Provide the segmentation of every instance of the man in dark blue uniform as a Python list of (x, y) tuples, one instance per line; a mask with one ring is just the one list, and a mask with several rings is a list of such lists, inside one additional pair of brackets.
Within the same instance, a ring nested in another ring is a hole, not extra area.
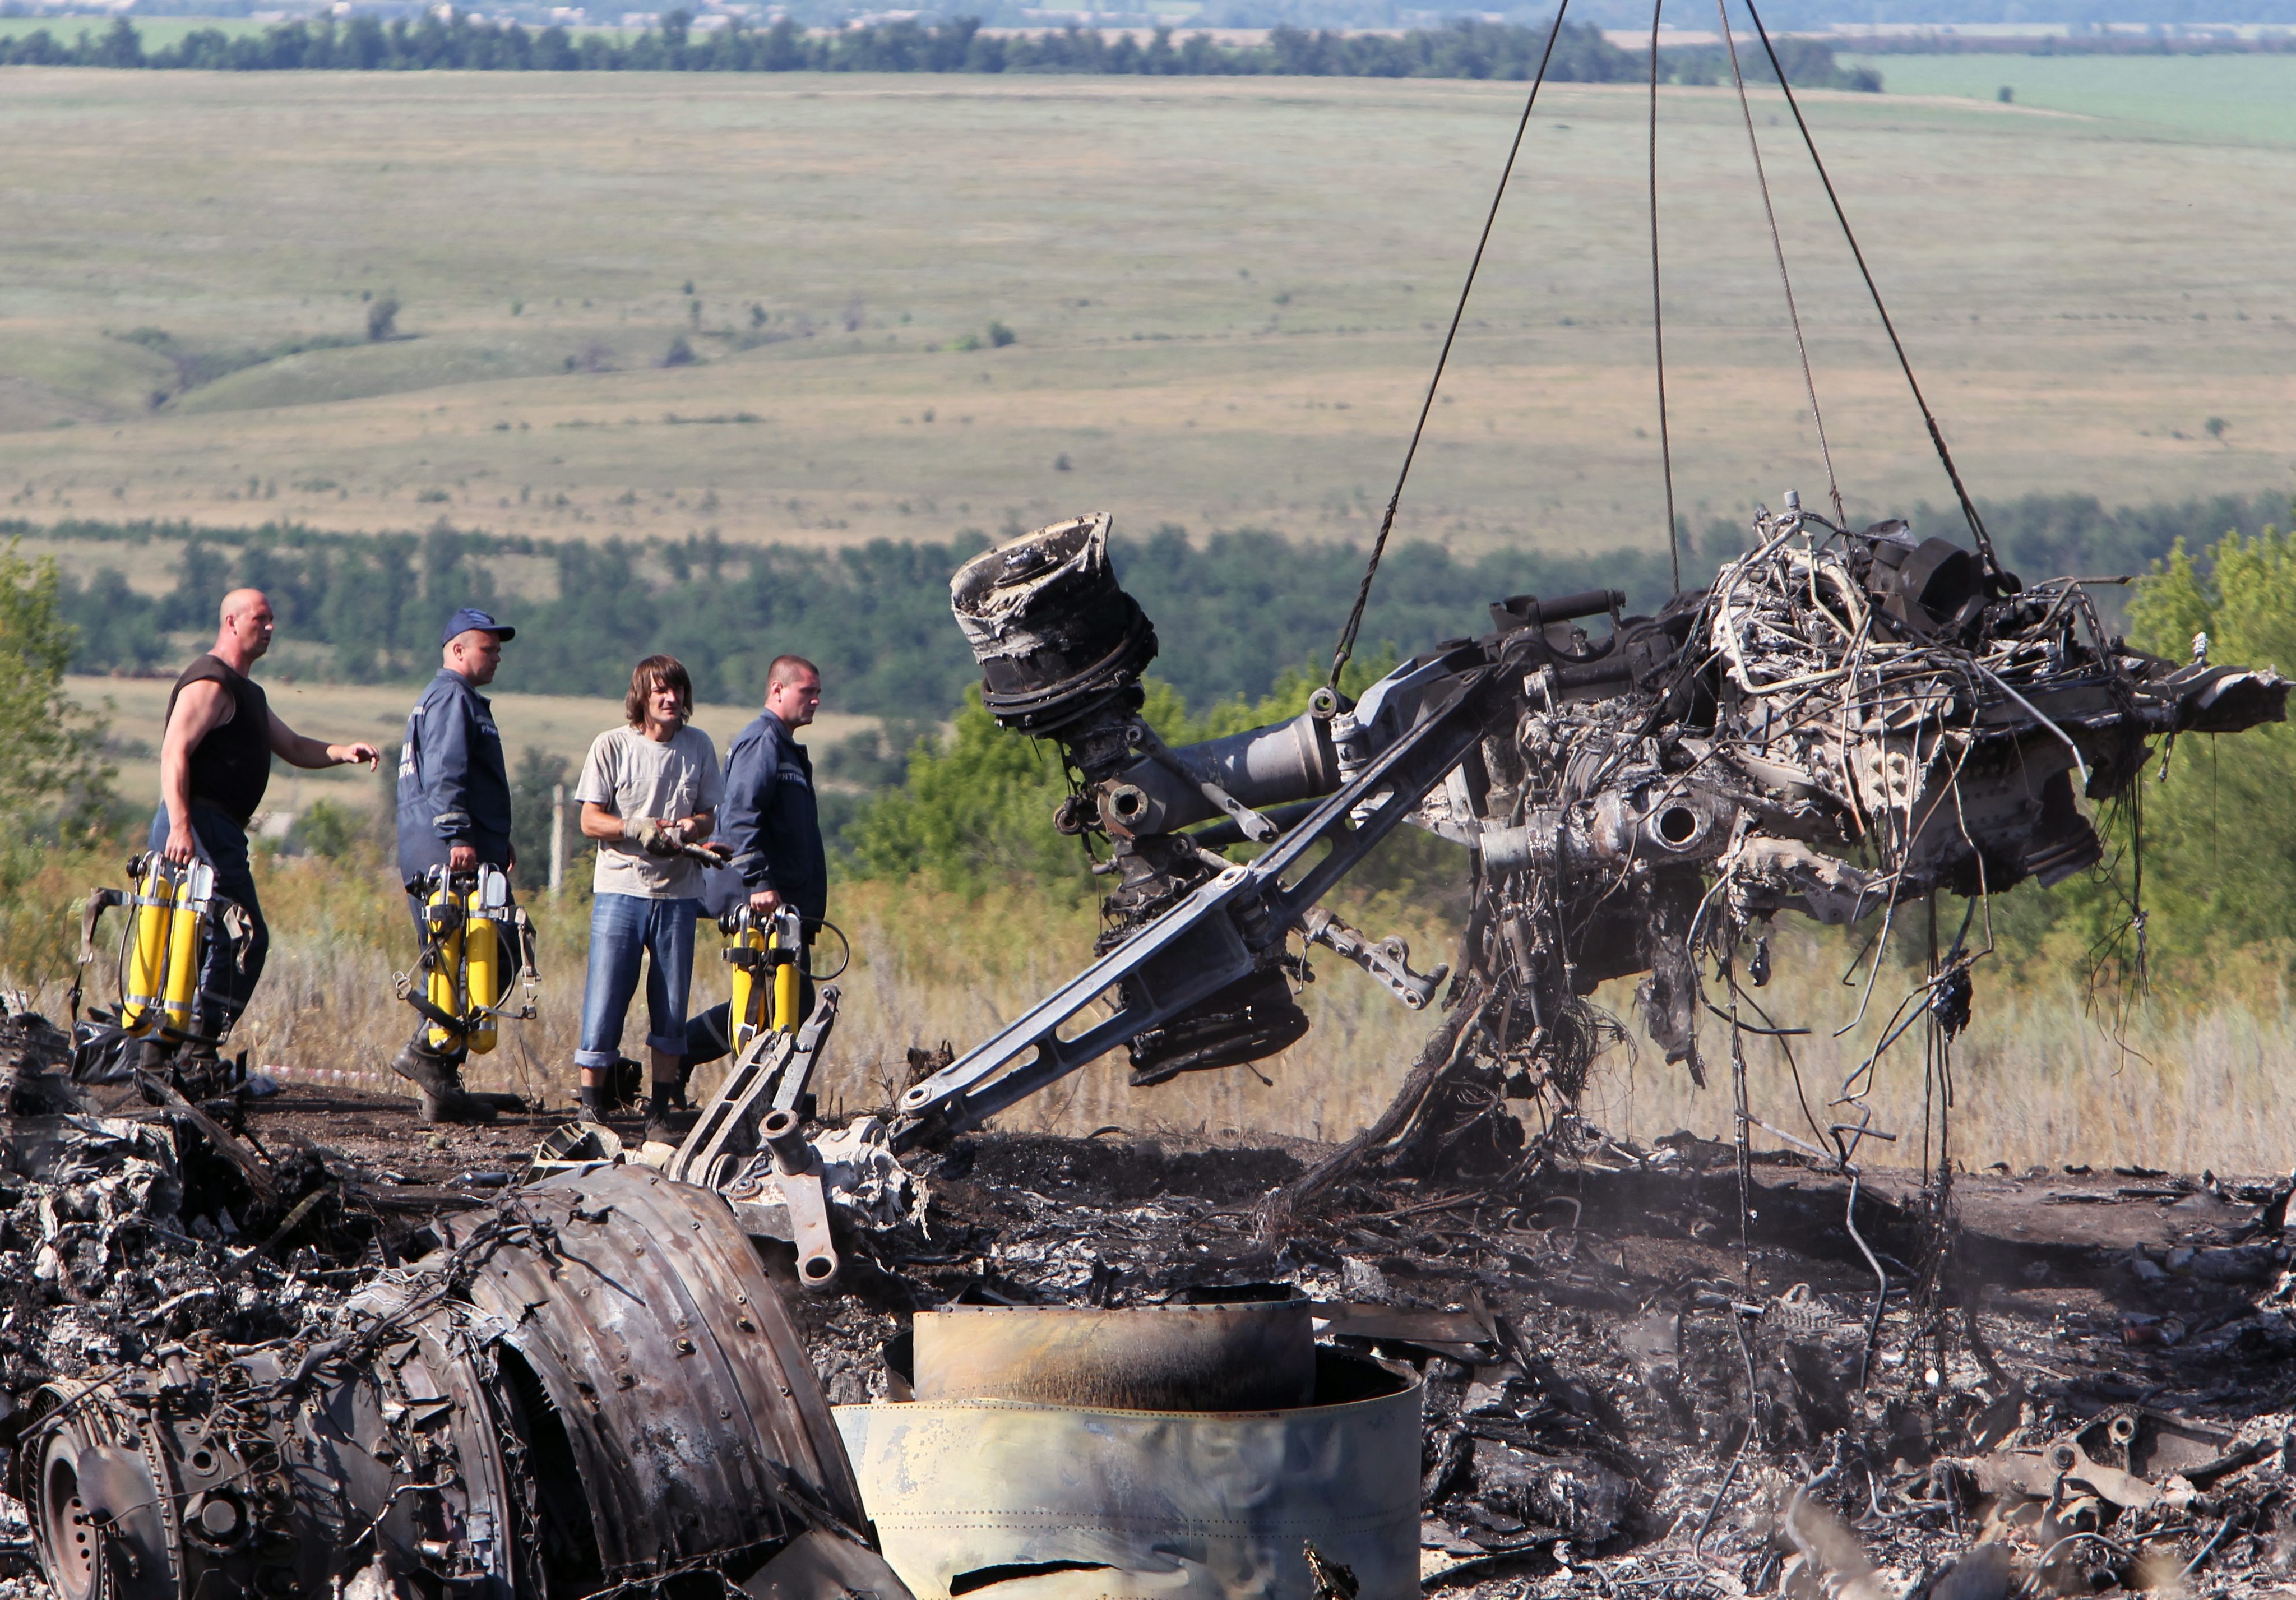
[[(821, 677), (813, 662), (785, 653), (770, 663), (764, 710), (737, 734), (726, 758), (723, 799), (714, 839), (732, 850), (729, 865), (709, 873), (702, 907), (709, 916), (726, 915), (746, 904), (757, 918), (768, 917), (786, 903), (802, 916), (808, 946), (825, 915), (828, 877), (809, 754), (793, 735), (813, 721), (821, 700)], [(681, 1085), (694, 1065), (720, 1058), (730, 1052), (730, 1005), (721, 1005), (689, 1021)], [(800, 979), (800, 1011), (809, 1013), (814, 998), (810, 976)]]
[[(511, 792), (503, 747), (489, 701), (477, 691), (495, 677), (504, 644), (516, 631), (480, 609), (464, 608), (449, 619), (442, 636), (442, 666), (410, 714), (398, 775), (397, 825), (400, 878), (406, 886), (422, 938), (423, 879), (440, 866), (459, 874), (484, 865), (513, 871)], [(492, 1115), (491, 1104), (471, 1096), (462, 1087), (460, 1052), (443, 1055), (428, 1046), (426, 1021), (393, 1060), (392, 1068), (416, 1086), (425, 1122), (484, 1120)]]

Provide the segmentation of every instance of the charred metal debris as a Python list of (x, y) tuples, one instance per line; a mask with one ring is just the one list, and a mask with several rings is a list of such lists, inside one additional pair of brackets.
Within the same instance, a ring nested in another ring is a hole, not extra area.
[[(1882, 1050), (1909, 1034), (1934, 1073), (1967, 1017), (1986, 896), (2095, 865), (2102, 854), (2080, 801), (2110, 802), (2134, 784), (2158, 743), (2284, 715), (2288, 681), (2136, 652), (2103, 627), (2080, 581), (2023, 586), (1985, 557), (1898, 524), (1849, 530), (1789, 502), (1703, 591), (1630, 615), (1617, 592), (1497, 600), (1481, 638), (1447, 641), (1290, 722), (1173, 751), (1139, 718), (1154, 629), (1107, 567), (1105, 516), (1062, 523), (967, 564), (953, 605), (1010, 727), (1057, 740), (1075, 775), (1060, 825), (1091, 841), (1111, 885), (1095, 959), (996, 1039), (925, 1063), (887, 1115), (829, 1129), (816, 1120), (810, 1082), (838, 1016), (833, 986), (793, 1032), (761, 1033), (682, 1140), (627, 1146), (605, 1127), (552, 1133), (523, 1172), (472, 1173), (453, 1188), (379, 1171), (300, 1136), (249, 1092), (107, 1058), (74, 1079), (71, 1041), (35, 1016), (8, 1019), (0, 1348), (12, 1488), (29, 1554), (66, 1600), (942, 1596), (1156, 1559), (1004, 1561), (915, 1537), (916, 1507), (868, 1505), (848, 1447), (890, 1484), (906, 1423), (840, 1425), (826, 1401), (894, 1394), (903, 1314), (964, 1301), (1144, 1307), (1276, 1277), (1310, 1302), (1321, 1348), (1404, 1387), (1319, 1390), (1289, 1428), (1370, 1425), (1398, 1404), (1423, 1413), (1422, 1575), (1602, 1592), (1956, 1595), (2137, 1585), (2284, 1561), (2288, 1397), (2266, 1383), (2193, 1381), (2296, 1351), (2284, 1194), (2207, 1191), (2211, 1218), (2168, 1217), (2194, 1195), (2066, 1196), (2159, 1204), (2177, 1231), (2155, 1242), (2022, 1254), (1966, 1227), (1943, 1152), (1893, 1191), (1858, 1161)], [(1142, 1085), (1261, 1058), (1300, 1038), (1310, 944), (1361, 965), (1411, 1009), (1442, 1013), (1402, 1093), (1371, 1130), (1339, 1152), (1250, 1153), (967, 1137), (986, 1118), (1120, 1046)], [(1970, 908), (1810, 1140), (1787, 1135), (1746, 1098), (1743, 1043), (1779, 913), (1878, 925), (1954, 894)], [(1590, 997), (1603, 981), (1641, 973), (1644, 1024), (1694, 1075), (1702, 1014), (1727, 1024), (1739, 1136), (1652, 1150), (1607, 1138), (1575, 1113), (1588, 1063), (1620, 1028)], [(1455, 973), (1349, 927), (1319, 903), (1393, 828), (1409, 824), (1472, 852), (1473, 905)], [(1236, 1600), (1395, 1589), (1393, 1549), (1188, 1565), (1160, 1594)], [(2047, 1323), (1998, 1302), (2053, 1272), (2084, 1276), (2085, 1307)], [(898, 1512), (913, 1551), (964, 1569), (889, 1566), (875, 1519)], [(1757, 1156), (1756, 1126), (1800, 1149)]]
[(60, 1600), (209, 1600), (357, 1595), (360, 1600), (439, 1600), (451, 1596), (561, 1600), (625, 1591), (778, 1600), (857, 1592), (904, 1600), (906, 1592), (881, 1559), (827, 1405), (777, 1284), (733, 1207), (719, 1194), (637, 1165), (593, 1167), (502, 1192), (402, 1183), (275, 1125), (241, 1095), (193, 1108), (156, 1079), (107, 1104), (69, 1079), (70, 1042), (39, 1018), (15, 1015), (0, 1038), (7, 1097), (0, 1364), (8, 1488), (24, 1519), (12, 1559), (31, 1555)]
[[(2049, 884), (2100, 862), (2103, 846), (2082, 808), (2126, 795), (2157, 745), (2284, 718), (2290, 681), (2270, 669), (2160, 659), (2106, 630), (2084, 578), (2026, 585), (1980, 552), (1887, 521), (1859, 529), (1836, 525), (1788, 495), (1784, 513), (1758, 512), (1746, 554), (1648, 615), (1628, 614), (1620, 591), (1495, 600), (1488, 634), (1443, 642), (1404, 662), (1352, 702), (1327, 688), (1294, 720), (1174, 751), (1142, 719), (1140, 675), (1157, 652), (1155, 629), (1108, 565), (1106, 515), (1078, 517), (974, 558), (953, 579), (952, 607), (983, 670), (983, 702), (1009, 729), (1056, 741), (1074, 779), (1056, 823), (1090, 842), (1110, 888), (1095, 964), (1008, 1029), (906, 1091), (897, 1145), (960, 1132), (1111, 1048), (1128, 1048), (1136, 1085), (1268, 1056), (1300, 1038), (1308, 1022), (1292, 995), (1315, 945), (1363, 967), (1414, 1010), (1447, 999), (1472, 1015), (1436, 1106), (1496, 1108), (1508, 1082), (1571, 1111), (1592, 1057), (1618, 1030), (1588, 999), (1603, 981), (1644, 973), (1638, 1005), (1651, 1036), (1702, 1084), (1701, 1013), (1764, 1031), (1743, 989), (1767, 979), (1769, 928), (1782, 912), (1838, 926), (1879, 920), (1878, 946), (1902, 908), (1961, 895), (1971, 913), (1898, 1022), (1948, 1040), (1968, 1018), (1971, 966), (1988, 948), (1984, 900), (2030, 877)], [(1357, 933), (1318, 902), (1392, 830), (1406, 824), (1455, 841), (1472, 852), (1473, 907), (1456, 970), (1414, 971), (1401, 942)], [(1846, 1163), (1863, 1136), (1871, 1063), (1835, 1102), (1849, 1127), (1811, 1129), (1822, 1151)], [(1494, 1113), (1485, 1138), (1521, 1143)]]
[[(1312, 1193), (1273, 1256), (1256, 1237), (1259, 1206), (1312, 1174), (1324, 1149), (1245, 1149), (1197, 1139), (964, 1137), (909, 1159), (918, 1192), (904, 1222), (874, 1230), (835, 1211), (842, 1292), (797, 1295), (793, 1252), (754, 1253), (751, 1206), (625, 1160), (510, 1190), (401, 1184), (305, 1136), (295, 1112), (211, 1102), (206, 1126), (158, 1105), (72, 1104), (59, 1034), (15, 1020), (7, 1230), (10, 1483), (29, 1521), (18, 1542), (70, 1600), (110, 1594), (442, 1596), (472, 1588), (527, 1597), (646, 1590), (783, 1596), (900, 1593), (869, 1566), (873, 1530), (937, 1514), (934, 1504), (854, 1502), (821, 1401), (863, 1405), (931, 1377), (901, 1348), (914, 1312), (966, 1304), (1138, 1308), (1225, 1298), (1273, 1276), (1312, 1320), (1319, 1352), (1402, 1374), (1420, 1407), (1418, 1558), (1425, 1583), (1490, 1595), (2083, 1593), (2167, 1582), (2264, 1588), (2288, 1579), (2289, 1358), (2296, 1350), (2286, 1186), (2182, 1181), (2154, 1173), (1963, 1177), (1960, 1319), (1920, 1313), (1913, 1272), (1930, 1220), (1912, 1180), (1868, 1182), (1857, 1215), (1865, 1246), (1892, 1264), (1891, 1317), (1870, 1345), (1866, 1262), (1843, 1223), (1844, 1178), (1793, 1153), (1756, 1158), (1751, 1237), (1740, 1242), (1735, 1153), (1686, 1136), (1644, 1149), (1571, 1120), (1555, 1166), (1476, 1180), (1360, 1167)], [(285, 1229), (231, 1159), (212, 1160), (209, 1127), (239, 1140), (281, 1202), (330, 1193)], [(966, 1593), (1054, 1581), (1031, 1545)], [(1260, 1352), (1236, 1373), (1255, 1404), (1288, 1368)], [(458, 1128), (439, 1162), (467, 1164), (502, 1136)], [(1308, 1564), (1275, 1592), (1307, 1600)]]
[[(2162, 1588), (2260, 1592), (2291, 1580), (2296, 1445), (2285, 1364), (2296, 1343), (2285, 1184), (2256, 1186), (2098, 1174), (1964, 1177), (1958, 1267), (1972, 1287), (1964, 1318), (1920, 1316), (1911, 1268), (1898, 1276), (1885, 1333), (1870, 1348), (1867, 1265), (1842, 1222), (1843, 1177), (1792, 1152), (1757, 1157), (1751, 1238), (1740, 1244), (1735, 1153), (1686, 1136), (1643, 1148), (1573, 1120), (1567, 1171), (1478, 1183), (1360, 1169), (1323, 1193), (1272, 1264), (1308, 1301), (1322, 1346), (1409, 1369), (1423, 1383), (1421, 1561), (1425, 1584), (1516, 1600), (1534, 1594), (2006, 1596)], [(922, 1160), (933, 1226), (881, 1240), (882, 1258), (930, 1304), (1162, 1304), (1271, 1267), (1254, 1237), (1254, 1202), (1302, 1176), (1319, 1151), (1222, 1147), (1184, 1137), (1074, 1140), (988, 1135)], [(832, 1399), (858, 1402), (905, 1381), (904, 1317), (815, 1302), (803, 1309)], [(1931, 1225), (1918, 1183), (1903, 1175), (1866, 1191), (1858, 1216), (1867, 1246), (1896, 1265), (1919, 1258)]]

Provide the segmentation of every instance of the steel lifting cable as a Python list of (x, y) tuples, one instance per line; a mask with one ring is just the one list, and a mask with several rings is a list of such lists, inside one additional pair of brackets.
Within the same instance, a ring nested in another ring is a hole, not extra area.
[(1949, 479), (1984, 561), (1994, 573), (2003, 571), (1988, 534), (1958, 472), (1936, 417), (1921, 390), (1905, 350), (1798, 103), (1753, 0), (1744, 0), (1752, 25), (1775, 72), (1804, 143), (1925, 424), (1936, 453)]
[(1718, 15), (1742, 109), (1757, 180), (1762, 201), (1825, 471), (1837, 521), (1847, 522), (1833, 468), (1803, 332), (1783, 247), (1783, 242), (1751, 112), (1751, 106), (1727, 11), (1727, 0), (1716, 0)]
[(1658, 199), (1657, 149), (1660, 26), (1663, 0), (1654, 0), (1649, 52), (1648, 183), (1654, 351), (1659, 430), (1666, 500), (1667, 531), (1673, 589), (1677, 595), (1683, 589), (1670, 452), (1664, 353)]
[(1328, 685), (1336, 691), (1343, 668), (1350, 659), (1376, 574), (1398, 512), (1400, 498), (1423, 432), (1482, 259), (1566, 14), (1569, 0), (1561, 0), (1481, 232), (1392, 494), (1387, 506), (1359, 588), (1334, 652)]

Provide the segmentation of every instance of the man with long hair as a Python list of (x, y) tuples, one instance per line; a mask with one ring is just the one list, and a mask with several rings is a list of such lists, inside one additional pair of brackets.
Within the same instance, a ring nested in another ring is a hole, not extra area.
[(581, 1071), (580, 1105), (585, 1119), (601, 1120), (617, 1095), (608, 1080), (618, 1061), (624, 1021), (644, 961), (648, 1012), (647, 1044), (655, 1104), (664, 1106), (676, 1094), (685, 1043), (695, 926), (702, 889), (702, 868), (683, 848), (709, 837), (722, 795), (722, 781), (711, 739), (688, 724), (693, 694), (688, 671), (670, 655), (654, 655), (637, 663), (625, 702), (626, 726), (606, 731), (594, 741), (575, 792), (584, 835), (597, 841), (588, 960), (577, 1064)]

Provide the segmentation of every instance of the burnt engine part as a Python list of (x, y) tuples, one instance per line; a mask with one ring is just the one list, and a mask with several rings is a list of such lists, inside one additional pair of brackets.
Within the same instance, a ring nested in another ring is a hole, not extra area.
[(955, 1305), (915, 1314), (914, 1394), (918, 1400), (992, 1399), (1132, 1410), (1167, 1411), (1267, 1410), (1308, 1404), (1316, 1386), (1315, 1337), (1310, 1302), (1286, 1289), (1270, 1285), (1267, 1298), (1111, 1309), (1093, 1307), (1039, 1308)]
[(1298, 1299), (1128, 1309), (977, 1307), (917, 1315), (916, 1399), (836, 1408), (889, 1560), (921, 1597), (1008, 1593), (1053, 1600), (1152, 1594), (1191, 1600), (1309, 1600), (1317, 1588), (1302, 1543), (1352, 1570), (1372, 1600), (1402, 1600), (1419, 1593), (1422, 1385), (1416, 1372), (1314, 1346), (1309, 1301)]
[[(616, 1167), (522, 1189), (430, 1258), (381, 1276), (341, 1308), (332, 1335), (233, 1348), (206, 1336), (166, 1348), (149, 1363), (44, 1386), (29, 1400), (16, 1446), (14, 1494), (27, 1506), (40, 1566), (64, 1600), (302, 1600), (352, 1582), (378, 1596), (571, 1600), (619, 1586), (694, 1584), (702, 1596), (774, 1572), (782, 1554), (809, 1540), (791, 1568), (879, 1571), (875, 1592), (892, 1600), (905, 1593), (875, 1556), (851, 1468), (795, 1328), (749, 1240), (718, 1195), (636, 1169)], [(791, 1595), (787, 1571), (766, 1588)], [(821, 1559), (822, 1539), (849, 1547)]]
[[(1758, 512), (1749, 553), (1649, 615), (1629, 615), (1617, 590), (1494, 602), (1491, 633), (1413, 657), (1348, 704), (1325, 691), (1304, 717), (1199, 746), (1169, 750), (1138, 718), (1141, 626), (1105, 564), (1105, 515), (1060, 524), (968, 562), (954, 584), (955, 607), (993, 691), (1012, 693), (1015, 661), (1043, 661), (1038, 692), (1062, 694), (1060, 720), (1006, 721), (1059, 737), (1077, 776), (1059, 825), (1108, 840), (1113, 878), (1094, 965), (992, 1039), (904, 1094), (901, 1145), (968, 1127), (1120, 1043), (1130, 1046), (1136, 1084), (1272, 1054), (1305, 1030), (1284, 978), (1301, 970), (1286, 942), (1296, 933), (1365, 965), (1408, 1005), (1428, 1004), (1435, 981), (1410, 972), (1400, 948), (1339, 926), (1315, 902), (1404, 822), (1465, 845), (1477, 858), (1464, 968), (1496, 996), (1496, 1054), (1571, 1098), (1604, 1034), (1586, 998), (1604, 981), (1648, 972), (1639, 1001), (1651, 1036), (1699, 1076), (1700, 953), (1725, 957), (1782, 911), (1841, 926), (1940, 891), (1976, 898), (2032, 879), (2049, 884), (2100, 862), (2103, 844), (2079, 802), (2111, 800), (2135, 782), (2157, 740), (2284, 720), (2290, 681), (2273, 670), (2165, 661), (2107, 632), (2079, 579), (2023, 583), (1949, 539), (1915, 538), (1901, 521), (1839, 528), (1789, 496), (1785, 513)], [(1113, 991), (1114, 1015), (1078, 1031), (1078, 1013)], [(1268, 847), (1250, 865), (1232, 866), (1217, 850), (1244, 841)]]
[(1106, 554), (1111, 519), (1099, 513), (1063, 522), (967, 562), (952, 581), (952, 610), (983, 673), (984, 703), (1004, 726), (1051, 735), (1122, 719), (1124, 706), (1138, 707), (1138, 675), (1157, 652), (1156, 636), (1140, 606), (1116, 584)]
[[(1212, 874), (1195, 848), (1170, 838), (1177, 828), (1225, 814), (1256, 838), (1273, 838), (1275, 831), (1253, 808), (1326, 793), (1338, 778), (1325, 715), (1172, 752), (1141, 718), (1140, 673), (1156, 655), (1156, 635), (1136, 602), (1119, 587), (1107, 556), (1111, 518), (1098, 513), (1056, 524), (968, 562), (952, 579), (952, 610), (983, 672), (983, 702), (1008, 729), (1055, 737), (1082, 785), (1061, 817), (1064, 831), (1098, 833), (1110, 840), (1116, 889), (1106, 899), (1103, 951), (1118, 946)], [(1136, 1084), (1157, 1084), (1182, 1072), (1234, 1065), (1277, 1053), (1305, 1033), (1308, 1021), (1292, 997), (1281, 947), (1218, 993), (1127, 1040)]]

